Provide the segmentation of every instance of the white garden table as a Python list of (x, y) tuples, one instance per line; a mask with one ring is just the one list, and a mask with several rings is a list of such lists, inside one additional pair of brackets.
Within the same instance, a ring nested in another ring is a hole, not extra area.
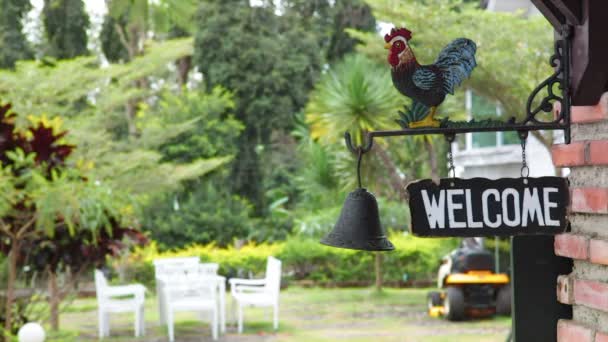
[(156, 278), (156, 282), (158, 290), (158, 296), (161, 322), (167, 322), (167, 291), (170, 291), (172, 285), (183, 289), (184, 285), (191, 286), (194, 290), (200, 282), (214, 282), (216, 287), (218, 300), (219, 324), (220, 332), (225, 334), (226, 328), (225, 300), (226, 286), (225, 288), (226, 277), (218, 275), (194, 274), (184, 274), (186, 275), (172, 276), (160, 276)]

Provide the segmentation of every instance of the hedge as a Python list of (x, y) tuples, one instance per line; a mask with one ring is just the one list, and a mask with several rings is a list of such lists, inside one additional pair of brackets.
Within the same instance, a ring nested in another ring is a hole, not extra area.
[[(129, 257), (127, 262), (121, 266), (128, 281), (137, 281), (153, 286), (154, 282), (154, 274), (153, 259), (182, 256), (198, 256), (202, 262), (217, 262), (220, 266), (219, 273), (228, 277), (263, 277), (267, 257), (272, 255), (283, 261), (283, 274), (286, 280), (308, 280), (317, 285), (332, 286), (357, 283), (362, 284), (374, 282), (374, 253), (329, 247), (322, 245), (316, 239), (297, 237), (289, 237), (286, 241), (270, 244), (249, 244), (237, 249), (233, 247), (219, 248), (213, 245), (193, 245), (176, 251), (159, 252), (154, 242), (143, 248), (135, 250)], [(389, 236), (396, 248), (391, 252), (383, 252), (383, 276), (386, 283), (402, 283), (406, 278), (410, 280), (434, 280), (441, 257), (455, 247), (457, 243), (455, 239), (426, 239), (396, 233)]]

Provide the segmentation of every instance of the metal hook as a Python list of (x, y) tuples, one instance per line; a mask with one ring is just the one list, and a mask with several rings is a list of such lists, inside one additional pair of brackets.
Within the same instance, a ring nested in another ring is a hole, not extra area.
[(363, 153), (363, 152), (361, 148), (359, 148), (357, 164), (357, 172), (358, 188), (362, 188), (361, 175), (361, 164)]
[(446, 133), (444, 134), (447, 141), (450, 145), (455, 141), (455, 138), (456, 134), (454, 133)]
[(522, 142), (526, 140), (528, 136), (528, 133), (530, 133), (526, 130), (520, 130), (519, 132), (518, 130), (518, 135), (520, 139)]
[(373, 145), (373, 137), (368, 134), (366, 134), (367, 141), (366, 141), (365, 145), (356, 147), (352, 144), (351, 136), (349, 132), (345, 132), (344, 136), (346, 145), (347, 147), (351, 152), (351, 153), (356, 154), (356, 155), (360, 153), (362, 154), (366, 153), (370, 151)]

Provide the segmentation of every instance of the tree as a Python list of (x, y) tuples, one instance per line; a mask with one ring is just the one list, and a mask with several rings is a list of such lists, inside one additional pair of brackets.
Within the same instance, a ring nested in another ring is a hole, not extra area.
[[(174, 137), (194, 128), (195, 121), (186, 122), (176, 121), (160, 125), (151, 120), (140, 120), (141, 137), (129, 142), (124, 127), (124, 113), (122, 109), (126, 100), (135, 97), (154, 98), (162, 93), (164, 89), (132, 89), (133, 80), (144, 77), (163, 78), (172, 72), (165, 67), (179, 57), (189, 54), (192, 50), (192, 39), (181, 39), (155, 44), (149, 44), (145, 55), (137, 58), (127, 64), (111, 65), (103, 69), (99, 68), (94, 57), (80, 57), (72, 60), (60, 61), (50, 66), (34, 62), (20, 63), (15, 71), (0, 71), (0, 96), (12, 99), (14, 108), (19, 113), (61, 113), (66, 119), (66, 128), (70, 130), (73, 141), (80, 147), (74, 153), (74, 158), (92, 162), (83, 166), (91, 168), (92, 177), (114, 188), (125, 189), (143, 200), (153, 194), (178, 189), (182, 180), (196, 178), (225, 164), (231, 159), (228, 155), (207, 159), (199, 159), (186, 163), (164, 161), (159, 147)], [(93, 94), (95, 98), (76, 113), (70, 105)], [(19, 116), (18, 121), (23, 122), (26, 118)]]
[(343, 149), (339, 144), (322, 144), (318, 140), (311, 137), (310, 128), (306, 123), (304, 113), (298, 116), (297, 125), (292, 133), (298, 141), (297, 153), (298, 158), (301, 162), (298, 166), (294, 179), (298, 192), (298, 207), (308, 212), (314, 211), (321, 208), (326, 209), (340, 205), (344, 195), (340, 188), (339, 176), (336, 171), (336, 161), (338, 153), (337, 149)]
[(88, 15), (86, 12), (83, 0), (45, 0), (42, 14), (47, 43), (47, 54), (58, 59), (68, 59), (88, 54), (87, 43), (87, 30), (90, 24)]
[(124, 19), (120, 18), (116, 18), (108, 14), (105, 14), (99, 37), (101, 45), (101, 49), (105, 57), (111, 63), (129, 62), (129, 53), (126, 47), (121, 41), (119, 34), (116, 27), (124, 27)]
[[(80, 229), (74, 233), (70, 233), (65, 227), (58, 226), (51, 236), (43, 235), (36, 239), (26, 241), (22, 246), (22, 254), (27, 256), (26, 265), (31, 270), (47, 276), (48, 291), (50, 307), (50, 323), (53, 330), (59, 330), (60, 304), (75, 287), (76, 282), (81, 279), (83, 272), (90, 271), (91, 267), (100, 268), (104, 266), (108, 257), (117, 257), (123, 251), (134, 245), (144, 245), (148, 239), (134, 226), (126, 226), (116, 218), (117, 212), (107, 212), (107, 208), (102, 208), (107, 203), (99, 203), (99, 198), (115, 202), (117, 195), (117, 191), (108, 192), (109, 188), (105, 186), (98, 186), (82, 193), (83, 198), (89, 201), (89, 205), (96, 206), (108, 220), (106, 227), (95, 231)], [(62, 274), (65, 279), (63, 286), (60, 286), (58, 279)], [(103, 193), (108, 194), (112, 194), (111, 198), (105, 198)], [(92, 194), (91, 191), (98, 191), (102, 194)], [(89, 217), (85, 219), (94, 219)]]
[[(115, 64), (99, 69), (93, 57), (81, 57), (71, 60), (59, 61), (50, 66), (32, 62), (20, 63), (15, 71), (0, 73), (0, 93), (15, 100), (15, 108), (27, 112), (57, 112), (65, 108), (66, 127), (70, 129), (71, 140), (80, 147), (72, 153), (75, 160), (80, 160), (90, 178), (115, 189), (128, 191), (137, 204), (133, 209), (140, 218), (143, 227), (152, 232), (152, 236), (166, 242), (163, 247), (175, 247), (193, 241), (210, 241), (216, 237), (223, 242), (230, 243), (229, 233), (234, 232), (241, 238), (247, 238), (252, 225), (249, 219), (250, 205), (246, 200), (232, 195), (227, 187), (218, 185), (229, 183), (229, 164), (238, 150), (237, 140), (244, 127), (233, 117), (234, 95), (219, 86), (208, 91), (180, 89), (174, 85), (175, 74), (166, 66), (176, 59), (191, 53), (192, 39), (181, 39), (148, 45), (145, 54), (125, 64)], [(125, 129), (122, 107), (125, 99), (139, 97), (146, 99), (137, 114), (137, 123), (140, 134), (139, 139), (129, 140)], [(159, 88), (132, 89), (132, 80), (146, 76), (155, 83), (166, 85)], [(69, 110), (73, 102), (85, 96), (91, 100), (77, 112)], [(183, 227), (189, 233), (184, 236), (172, 233), (178, 220), (191, 224)], [(230, 231), (221, 221), (220, 217), (234, 221)], [(173, 206), (174, 200), (178, 201), (181, 209), (176, 212)], [(208, 185), (213, 187), (214, 197), (209, 196)]]
[[(347, 57), (326, 74), (316, 86), (305, 109), (307, 123), (310, 124), (311, 137), (326, 145), (330, 145), (342, 142), (344, 131), (351, 133), (355, 145), (360, 146), (364, 144), (366, 133), (373, 130), (385, 129), (393, 125), (394, 117), (404, 100), (393, 86), (388, 74), (382, 72), (376, 63), (360, 55), (352, 55)], [(382, 142), (378, 142), (370, 156), (365, 155), (364, 159), (371, 157), (380, 159), (379, 163), (370, 162), (362, 162), (364, 184), (377, 184), (386, 178), (378, 176), (385, 170), (389, 169), (390, 183), (387, 195), (392, 196), (399, 194), (404, 185), (398, 170), (385, 147), (381, 146)], [(352, 161), (354, 157), (342, 154), (337, 162), (339, 171), (353, 176)], [(346, 189), (354, 187), (355, 176), (351, 177), (340, 177)]]
[[(152, 31), (156, 39), (169, 39), (190, 37), (195, 30), (194, 14), (198, 4), (198, 0), (185, 0), (135, 1), (129, 2), (122, 0), (114, 0), (109, 2), (109, 13), (105, 15), (100, 33), (100, 39), (103, 53), (111, 63), (127, 62), (133, 58), (138, 52), (139, 47), (143, 48), (143, 44), (145, 37), (145, 32)], [(191, 65), (191, 55), (187, 55), (177, 59), (179, 81), (182, 86), (186, 84)]]
[(23, 31), (23, 26), (22, 22), (27, 13), (31, 8), (30, 0), (0, 0), (0, 47), (0, 68), (14, 68), (16, 60), (31, 59), (33, 55)]
[[(18, 266), (27, 265), (27, 256), (33, 254), (41, 271), (49, 273), (52, 327), (58, 329), (58, 297), (56, 276), (60, 264), (69, 265), (75, 271), (83, 270), (88, 262), (98, 262), (115, 251), (106, 244), (133, 230), (121, 228), (120, 201), (114, 196), (110, 196), (107, 189), (87, 181), (87, 177), (76, 167), (67, 163), (67, 159), (75, 147), (64, 142), (67, 132), (57, 130), (58, 120), (32, 119), (26, 129), (17, 129), (15, 122), (18, 116), (10, 111), (10, 105), (2, 105), (0, 111), (0, 187), (4, 190), (0, 208), (0, 251), (9, 256), (9, 263), (4, 328), (6, 332), (12, 332), (12, 307)], [(54, 249), (53, 257), (49, 257), (48, 249)], [(71, 245), (69, 250), (60, 247)], [(46, 253), (40, 258), (41, 251)]]
[[(430, 173), (432, 179), (438, 182), (440, 177), (437, 154), (435, 144), (438, 139), (436, 136), (430, 135), (413, 135), (414, 143), (421, 143), (427, 151), (429, 159)], [(429, 115), (430, 109), (422, 103), (412, 100), (411, 106), (404, 105), (404, 111), (399, 111), (400, 119), (396, 120), (403, 130), (409, 128), (409, 124)]]
[(208, 89), (218, 84), (232, 91), (236, 100), (235, 117), (245, 125), (245, 129), (239, 140), (239, 152), (233, 165), (231, 189), (251, 200), (259, 214), (265, 211), (266, 205), (261, 182), (263, 175), (259, 154), (270, 141), (272, 132), (289, 130), (293, 125), (293, 114), (302, 108), (321, 68), (321, 58), (317, 41), (314, 34), (304, 29), (295, 22), (291, 23), (275, 14), (274, 9), (265, 7), (250, 7), (248, 1), (233, 2), (212, 1), (201, 4), (198, 16), (200, 24), (196, 34), (194, 63), (204, 75)]
[[(192, 18), (195, 11), (196, 0), (163, 0), (156, 2), (148, 0), (113, 0), (108, 2), (108, 14), (105, 18), (101, 33), (102, 48), (107, 58), (111, 61), (119, 61), (128, 62), (144, 53), (146, 45), (147, 37), (151, 29), (160, 29), (167, 31), (172, 28), (191, 29)], [(143, 99), (139, 98), (130, 98), (125, 105), (125, 116), (130, 139), (136, 139), (140, 133), (137, 128), (136, 119), (138, 108)], [(183, 65), (183, 60), (189, 60), (187, 55), (180, 58), (182, 64), (179, 69), (180, 80), (184, 85), (189, 64)], [(141, 78), (133, 81), (133, 87), (143, 89), (149, 87), (149, 79)], [(116, 38), (120, 45), (113, 42)]]
[(225, 182), (225, 178), (214, 175), (210, 178), (188, 182), (194, 187), (189, 191), (182, 191), (175, 194), (164, 194), (145, 208), (144, 225), (150, 230), (152, 238), (157, 241), (161, 249), (182, 248), (191, 244), (206, 244), (213, 243), (223, 247), (230, 245), (236, 240), (247, 238), (254, 227), (251, 217), (252, 211), (251, 205), (245, 200), (236, 195), (232, 195), (216, 184)]
[(282, 0), (280, 4), (285, 17), (288, 18), (288, 25), (299, 25), (314, 33), (319, 43), (323, 57), (330, 62), (337, 62), (345, 55), (354, 51), (357, 40), (351, 37), (345, 32), (346, 27), (363, 31), (376, 32), (376, 22), (370, 7), (361, 0), (339, 0), (335, 1), (323, 0)]
[(358, 0), (337, 0), (334, 6), (333, 23), (332, 32), (326, 54), (328, 61), (337, 61), (347, 54), (353, 52), (359, 41), (346, 33), (346, 28), (354, 29), (365, 32), (375, 32), (376, 28), (376, 21), (371, 9), (365, 2)]
[(163, 156), (163, 161), (186, 163), (192, 162), (203, 158), (212, 158), (220, 156), (235, 155), (238, 149), (237, 140), (244, 127), (232, 114), (235, 104), (233, 94), (219, 86), (214, 88), (210, 92), (185, 90), (178, 94), (167, 91), (161, 94), (157, 106), (144, 111), (144, 116), (149, 119), (144, 119), (146, 126), (157, 125), (161, 127), (167, 127), (177, 122), (192, 123), (193, 127), (173, 137), (161, 145), (159, 149)]
[[(359, 146), (363, 145), (366, 132), (387, 127), (393, 121), (392, 117), (403, 100), (393, 86), (387, 74), (380, 71), (376, 63), (360, 55), (353, 55), (347, 57), (325, 76), (321, 80), (317, 85), (305, 110), (307, 122), (311, 125), (311, 136), (323, 144), (334, 144), (341, 139), (345, 130), (351, 133), (354, 139), (354, 143)], [(367, 161), (364, 165), (364, 185), (378, 184), (382, 177), (383, 169), (388, 169), (391, 181), (390, 187), (390, 194), (401, 194), (405, 184), (398, 169), (386, 148), (381, 146), (379, 141), (369, 154), (374, 157), (379, 157), (379, 162)], [(376, 253), (375, 267), (376, 271), (376, 287), (379, 292), (382, 286), (381, 253)], [(356, 176), (344, 169), (349, 176), (339, 178), (354, 180)], [(342, 157), (352, 165), (352, 156), (346, 158)]]
[[(229, 182), (227, 173), (219, 170), (213, 174), (185, 181), (177, 190), (155, 196), (144, 209), (144, 225), (163, 249), (182, 247), (189, 244), (214, 242), (221, 246), (229, 245), (234, 239), (246, 239), (250, 231), (250, 221), (251, 206), (247, 201), (229, 193), (222, 184)], [(148, 118), (146, 125), (157, 125), (162, 128), (177, 121), (186, 122), (193, 122), (194, 127), (170, 139), (159, 147), (163, 161), (187, 163), (201, 159), (215, 158), (238, 153), (237, 138), (245, 127), (230, 115), (235, 103), (232, 94), (217, 86), (209, 93), (185, 90), (178, 94), (166, 92), (160, 96), (159, 105), (144, 112), (144, 117)], [(181, 227), (176, 232), (175, 227)]]

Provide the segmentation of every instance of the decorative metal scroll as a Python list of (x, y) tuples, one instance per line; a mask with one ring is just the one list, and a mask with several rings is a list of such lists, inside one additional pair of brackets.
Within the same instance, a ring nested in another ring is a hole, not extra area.
[[(367, 133), (363, 146), (353, 146), (350, 134), (345, 132), (345, 142), (350, 151), (356, 154), (369, 152), (373, 145), (373, 138), (378, 137), (384, 137), (418, 135), (439, 134), (445, 135), (447, 139), (457, 134), (479, 132), (518, 131), (522, 135), (531, 131), (548, 130), (563, 130), (565, 143), (570, 144), (570, 125), (571, 121), (570, 112), (571, 103), (570, 98), (570, 68), (572, 27), (565, 25), (561, 31), (561, 39), (555, 41), (555, 52), (551, 57), (549, 62), (554, 69), (554, 73), (536, 87), (529, 96), (526, 107), (526, 118), (519, 122), (512, 118), (505, 122), (494, 120), (451, 121), (445, 118), (438, 127), (431, 127), (409, 128), (402, 124), (403, 129), (397, 130), (372, 131)], [(554, 114), (553, 118), (549, 120), (542, 120), (542, 114), (546, 118), (548, 113)], [(545, 96), (540, 98), (544, 90)], [(403, 119), (405, 113), (400, 113)]]

